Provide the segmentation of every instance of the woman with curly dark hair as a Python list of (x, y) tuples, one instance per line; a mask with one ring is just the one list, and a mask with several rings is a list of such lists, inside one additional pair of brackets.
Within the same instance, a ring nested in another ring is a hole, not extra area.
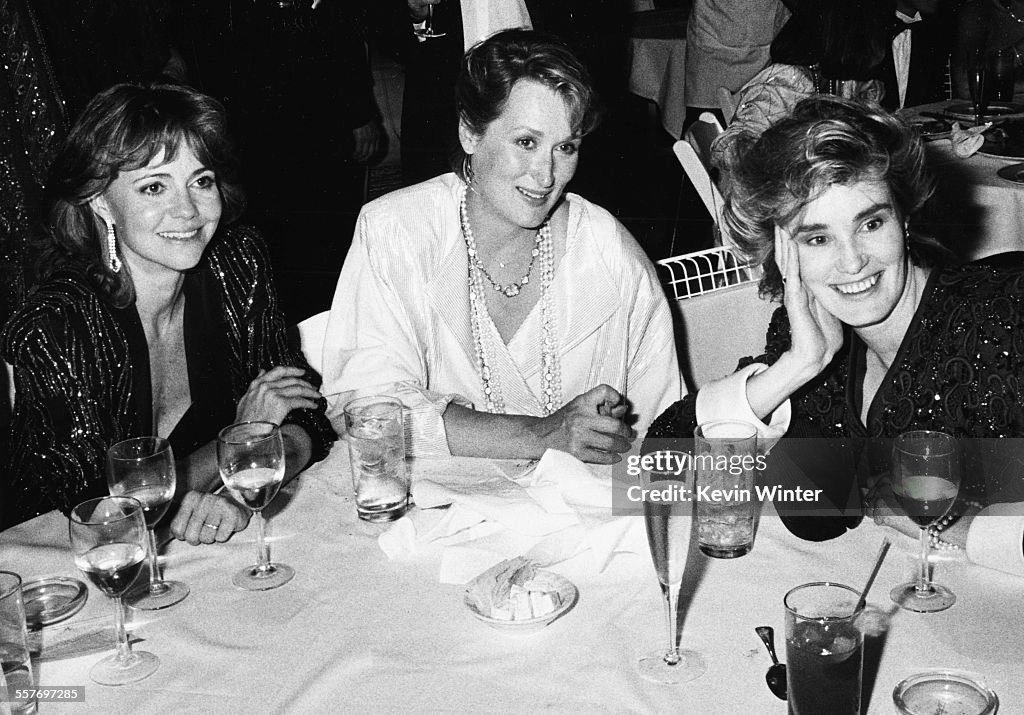
[(334, 436), (302, 357), (289, 347), (262, 241), (250, 228), (218, 229), (238, 216), (243, 204), (223, 109), (216, 101), (184, 86), (119, 84), (97, 95), (82, 113), (53, 162), (48, 187), (52, 200), (50, 236), (40, 254), (38, 284), (3, 329), (2, 357), (14, 366), (16, 397), (0, 522), (16, 523), (55, 508), (68, 511), (79, 501), (105, 493), (104, 456), (110, 445), (130, 437), (156, 435), (169, 438), (178, 460), (181, 507), (171, 525), (175, 535), (193, 543), (223, 541), (247, 524), (247, 513), (225, 498), (209, 493), (219, 484), (215, 456), (216, 432), (235, 421), (264, 420), (280, 424), (289, 451), (288, 474), (295, 474), (312, 460), (322, 458)]
[[(694, 424), (729, 415), (755, 423), (768, 446), (784, 435), (836, 438), (849, 444), (889, 439), (909, 430), (937, 430), (961, 438), (1024, 437), (1024, 267), (1018, 254), (1007, 254), (963, 266), (948, 262), (942, 249), (909, 230), (909, 221), (932, 192), (920, 139), (907, 124), (879, 108), (834, 98), (815, 98), (800, 102), (792, 113), (742, 148), (724, 218), (738, 244), (760, 260), (765, 268), (761, 295), (784, 302), (769, 326), (765, 354), (741, 361), (740, 370), (674, 405), (651, 426), (650, 437), (691, 435)], [(982, 501), (1020, 499), (1020, 479), (983, 465), (972, 456), (964, 473), (963, 499)], [(835, 496), (861, 494), (840, 481), (843, 464), (833, 461), (826, 471), (811, 475)], [(873, 478), (888, 467), (888, 451), (882, 447), (860, 487), (868, 489)]]

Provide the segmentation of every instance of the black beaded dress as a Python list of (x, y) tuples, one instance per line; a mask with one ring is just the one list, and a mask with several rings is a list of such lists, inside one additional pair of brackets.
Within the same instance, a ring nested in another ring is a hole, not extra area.
[[(4, 328), (2, 338), (3, 357), (15, 367), (15, 402), (7, 464), (0, 478), (0, 529), (56, 508), (67, 512), (79, 501), (108, 493), (104, 473), (104, 453), (113, 442), (153, 433), (150, 364), (145, 334), (136, 307), (114, 308), (90, 287), (80, 269), (68, 267), (33, 290)], [(178, 459), (216, 438), (218, 431), (234, 421), (236, 404), (258, 371), (280, 365), (302, 366), (309, 371), (307, 378), (319, 386), (319, 379), (289, 341), (277, 300), (263, 241), (251, 228), (235, 227), (218, 233), (198, 266), (185, 274), (184, 339), (192, 404), (168, 438)], [(294, 410), (284, 421), (302, 426), (312, 439), (314, 462), (323, 459), (335, 437), (322, 405), (318, 410)]]
[[(962, 497), (988, 502), (1024, 500), (1024, 467), (1024, 452), (1019, 447), (1024, 436), (1024, 254), (1014, 253), (970, 264), (937, 268), (931, 272), (919, 305), (896, 356), (872, 400), (865, 423), (860, 419), (867, 346), (848, 328), (845, 343), (826, 370), (791, 396), (792, 418), (787, 438), (827, 438), (829, 458), (814, 454), (811, 481), (838, 501), (847, 493), (859, 499), (859, 490), (845, 480), (860, 480), (860, 485), (888, 469), (891, 439), (909, 430), (937, 430), (959, 438), (964, 454)], [(648, 440), (690, 436), (696, 425), (696, 395), (692, 393), (665, 411), (648, 430)], [(740, 368), (755, 362), (772, 365), (790, 346), (789, 322), (784, 307), (773, 314), (763, 356), (740, 360)]]

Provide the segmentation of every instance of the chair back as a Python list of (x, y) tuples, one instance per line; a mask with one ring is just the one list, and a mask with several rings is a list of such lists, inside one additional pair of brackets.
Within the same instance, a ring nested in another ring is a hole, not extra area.
[(716, 245), (733, 245), (722, 225), (722, 215), (724, 200), (710, 173), (711, 163), (711, 145), (715, 138), (724, 131), (715, 115), (710, 112), (703, 112), (696, 121), (687, 129), (684, 138), (673, 145), (673, 151), (706, 207), (715, 225)]
[(773, 311), (779, 306), (759, 298), (757, 289), (762, 270), (730, 248), (723, 246), (662, 260), (657, 263), (670, 297), (674, 297), (673, 306), (680, 363), (691, 389), (698, 389), (705, 384), (733, 372), (740, 358), (763, 354), (766, 333)]
[(323, 355), (323, 350), (330, 311), (324, 311), (299, 322), (297, 326), (302, 354), (311, 367), (322, 375)]

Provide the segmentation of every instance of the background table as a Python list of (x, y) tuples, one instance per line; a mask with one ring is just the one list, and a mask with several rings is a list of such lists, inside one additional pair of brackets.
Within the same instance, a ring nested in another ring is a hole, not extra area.
[[(162, 662), (157, 674), (139, 683), (113, 689), (90, 683), (87, 671), (103, 654), (36, 663), (39, 685), (86, 685), (85, 704), (42, 704), (40, 712), (169, 712), (182, 713), (281, 712), (522, 712), (785, 713), (787, 706), (769, 693), (763, 679), (770, 660), (753, 631), (757, 625), (774, 625), (780, 650), (784, 651), (782, 599), (788, 589), (806, 581), (831, 579), (859, 586), (865, 580), (884, 530), (869, 523), (826, 544), (793, 538), (767, 507), (753, 552), (733, 561), (713, 560), (691, 551), (683, 590), (684, 646), (704, 652), (709, 668), (704, 678), (677, 687), (660, 686), (640, 680), (635, 663), (641, 654), (664, 645), (664, 619), (658, 586), (647, 551), (617, 554), (604, 572), (597, 573), (584, 555), (552, 568), (576, 582), (581, 593), (576, 608), (544, 630), (527, 638), (506, 636), (473, 619), (462, 603), (462, 587), (438, 583), (439, 555), (426, 554), (401, 562), (388, 562), (376, 543), (384, 527), (357, 521), (351, 496), (345, 444), (339, 443), (328, 460), (314, 467), (279, 496), (270, 525), (273, 557), (296, 567), (296, 579), (278, 590), (252, 594), (232, 588), (229, 577), (256, 556), (251, 529), (223, 545), (197, 547), (172, 542), (164, 559), (166, 576), (190, 583), (191, 596), (173, 608), (153, 613), (134, 613), (132, 630)], [(880, 636), (868, 640), (866, 671), (870, 713), (891, 713), (891, 690), (898, 681), (921, 668), (943, 666), (981, 672), (1001, 697), (1003, 713), (1024, 713), (1024, 620), (1020, 617), (1024, 580), (969, 564), (961, 552), (940, 554), (934, 575), (958, 594), (958, 604), (946, 612), (928, 615), (899, 611), (889, 602), (888, 589), (912, 575), (917, 545), (899, 534), (869, 600), (881, 621)], [(64, 517), (53, 512), (0, 534), (0, 564), (29, 580), (46, 575), (80, 575), (71, 563)], [(44, 643), (92, 626), (111, 638), (110, 602), (90, 586), (90, 601), (81, 613), (44, 631)], [(414, 463), (414, 474), (444, 473), (445, 462)], [(489, 462), (458, 460), (459, 468), (491, 469)], [(643, 545), (641, 518), (629, 518)]]
[(688, 7), (675, 9), (655, 10), (633, 14), (629, 37), (629, 75), (628, 86), (630, 92), (653, 102), (657, 105), (662, 125), (671, 136), (679, 140), (682, 134), (686, 110), (683, 96), (685, 72), (686, 26)]
[[(921, 218), (929, 230), (965, 258), (975, 259), (1007, 251), (1024, 250), (1024, 185), (1007, 181), (997, 175), (998, 169), (1020, 162), (1024, 159), (1003, 159), (977, 154), (965, 159), (956, 156), (948, 139), (937, 139), (926, 143), (927, 161), (936, 178), (936, 193)], [(949, 104), (964, 104), (963, 100), (954, 100), (912, 108), (907, 112), (912, 115), (920, 111), (942, 112)]]

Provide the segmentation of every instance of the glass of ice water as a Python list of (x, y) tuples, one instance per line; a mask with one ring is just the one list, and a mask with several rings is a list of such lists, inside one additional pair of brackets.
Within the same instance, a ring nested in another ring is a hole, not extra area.
[(374, 395), (356, 399), (346, 404), (344, 410), (358, 518), (368, 521), (379, 522), (394, 521), (407, 511), (409, 504), (410, 478), (406, 467), (404, 429), (402, 403), (393, 397)]
[(253, 421), (234, 424), (225, 428), (218, 434), (217, 449), (218, 468), (224, 485), (236, 500), (254, 512), (258, 550), (257, 564), (245, 568), (235, 574), (231, 582), (241, 589), (253, 591), (269, 590), (283, 585), (293, 578), (295, 570), (284, 564), (272, 562), (265, 538), (262, 511), (277, 495), (285, 474), (285, 453), (280, 427), (270, 422)]

